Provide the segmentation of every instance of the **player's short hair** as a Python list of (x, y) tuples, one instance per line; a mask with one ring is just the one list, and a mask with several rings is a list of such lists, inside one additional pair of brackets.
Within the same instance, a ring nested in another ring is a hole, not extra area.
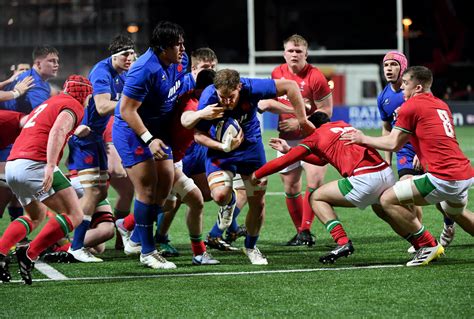
[(423, 87), (423, 88), (428, 89), (430, 88), (433, 82), (433, 75), (431, 71), (431, 70), (426, 67), (422, 66), (414, 66), (407, 68), (404, 74), (409, 74), (413, 80), (420, 83)]
[(224, 90), (233, 91), (237, 89), (240, 83), (240, 75), (238, 71), (230, 69), (222, 69), (217, 72), (215, 77), (214, 80), (214, 85), (217, 90), (224, 89)]
[(327, 114), (323, 112), (317, 111), (318, 112), (314, 112), (312, 115), (308, 117), (308, 120), (317, 128), (326, 123), (330, 122), (330, 118)]
[(288, 42), (292, 42), (296, 45), (303, 46), (307, 48), (308, 48), (308, 43), (306, 39), (302, 36), (297, 34), (294, 34), (292, 35), (283, 41), (284, 48), (285, 46)]
[(167, 21), (160, 21), (156, 26), (153, 31), (152, 36), (150, 42), (150, 47), (157, 53), (161, 52), (166, 48), (171, 47), (177, 44), (180, 40), (180, 38), (184, 38), (185, 35), (184, 30), (181, 26), (175, 23)]
[(50, 54), (54, 54), (58, 56), (59, 56), (59, 53), (57, 49), (51, 46), (45, 45), (41, 45), (43, 46), (38, 46), (34, 48), (32, 55), (33, 62), (34, 61), (36, 61), (38, 59), (42, 59), (46, 57)]
[(215, 61), (217, 63), (218, 61), (216, 53), (211, 49), (207, 47), (202, 47), (204, 48), (199, 48), (195, 50), (191, 53), (191, 61), (192, 65), (195, 65), (201, 61), (207, 62), (211, 62)]
[(195, 88), (198, 90), (203, 89), (212, 84), (213, 84), (216, 74), (215, 70), (209, 69), (204, 69), (199, 72), (196, 78), (196, 84)]
[(135, 45), (132, 39), (126, 35), (120, 34), (114, 37), (109, 44), (109, 45), (108, 49), (111, 55), (113, 55), (120, 52), (135, 49)]

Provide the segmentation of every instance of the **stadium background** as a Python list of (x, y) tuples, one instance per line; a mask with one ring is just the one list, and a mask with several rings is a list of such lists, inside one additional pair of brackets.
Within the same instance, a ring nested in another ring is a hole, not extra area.
[[(473, 317), (472, 298), (473, 265), (472, 238), (460, 230), (446, 257), (427, 268), (408, 269), (402, 266), (410, 256), (405, 253), (408, 244), (401, 240), (369, 210), (339, 209), (338, 213), (356, 246), (356, 254), (331, 266), (320, 266), (316, 259), (334, 244), (320, 223), (313, 225), (318, 241), (313, 251), (305, 248), (290, 250), (281, 244), (294, 234), (284, 203), (278, 176), (271, 176), (266, 221), (261, 238), (261, 248), (269, 257), (270, 265), (264, 269), (257, 269), (248, 262), (243, 254), (213, 253), (223, 264), (216, 268), (192, 267), (190, 250), (182, 210), (171, 230), (171, 238), (183, 255), (175, 260), (179, 270), (170, 273), (158, 272), (139, 266), (137, 259), (114, 250), (110, 241), (102, 265), (78, 264), (60, 264), (52, 266), (66, 276), (67, 280), (52, 280), (35, 270), (33, 287), (19, 285), (19, 277), (15, 272), (13, 284), (0, 286), (1, 317), (165, 317), (169, 318), (250, 317), (357, 317), (403, 317), (462, 318)], [(141, 31), (132, 34), (141, 53), (146, 48), (150, 32), (157, 21), (165, 19), (181, 23), (187, 32), (186, 45), (188, 52), (198, 47), (209, 46), (215, 50), (221, 63), (244, 63), (248, 62), (246, 1), (171, 2), (160, 0), (123, 0), (109, 1), (87, 0), (0, 0), (0, 78), (6, 78), (11, 64), (30, 60), (33, 47), (38, 44), (47, 43), (59, 48), (61, 63), (59, 77), (53, 82), (59, 86), (69, 73), (87, 74), (91, 66), (108, 54), (106, 48), (112, 36), (125, 30), (131, 24), (137, 24)], [(396, 47), (395, 0), (378, 1), (376, 8), (366, 1), (255, 0), (257, 50), (281, 50), (281, 40), (293, 33), (300, 33), (310, 41), (311, 49), (387, 49)], [(436, 95), (443, 96), (448, 86), (462, 93), (470, 82), (473, 69), (473, 28), (467, 1), (428, 0), (406, 1), (403, 14), (414, 20), (408, 40), (410, 63), (431, 66), (435, 72)], [(311, 57), (309, 61), (315, 63), (380, 63), (381, 56), (354, 57)], [(464, 127), (457, 131), (462, 150), (473, 160), (473, 128)], [(425, 223), (437, 236), (442, 228), (441, 217), (431, 206), (425, 213)], [(463, 118), (474, 120), (474, 102), (462, 97), (447, 101), (451, 106), (458, 105), (466, 113)], [(204, 229), (208, 229), (215, 219), (215, 204), (207, 203)], [(259, 63), (282, 63), (282, 58), (258, 59)], [(339, 175), (331, 168), (326, 179), (333, 180)], [(368, 105), (350, 107), (373, 113)], [(5, 229), (9, 219), (4, 217), (0, 222), (0, 229)], [(265, 133), (265, 142), (275, 132), (269, 131)], [(268, 159), (275, 155), (266, 147)], [(378, 135), (380, 130), (371, 130), (371, 134)], [(474, 210), (471, 201), (468, 208)]]

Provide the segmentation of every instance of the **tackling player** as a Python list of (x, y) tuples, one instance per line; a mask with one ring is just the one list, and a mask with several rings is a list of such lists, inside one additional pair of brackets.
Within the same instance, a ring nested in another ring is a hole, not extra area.
[(431, 72), (428, 68), (421, 66), (408, 67), (402, 78), (402, 90), (406, 101), (401, 107), (394, 128), (389, 135), (378, 137), (365, 136), (361, 131), (352, 132), (341, 137), (350, 143), (363, 144), (387, 151), (397, 151), (410, 140), (426, 174), (409, 179), (398, 181), (395, 185), (384, 192), (381, 197), (381, 204), (390, 219), (403, 226), (406, 238), (423, 238), (422, 242), (414, 245), (417, 250), (416, 256), (406, 266), (414, 266), (425, 265), (437, 258), (444, 253), (444, 249), (423, 226), (413, 212), (409, 210), (407, 205), (417, 205), (421, 206), (436, 204), (437, 209), (451, 218), (469, 234), (474, 235), (474, 214), (466, 209), (469, 189), (474, 181), (474, 171), (469, 160), (462, 152), (457, 141), (451, 112), (447, 104), (432, 95), (431, 88), (433, 77)]

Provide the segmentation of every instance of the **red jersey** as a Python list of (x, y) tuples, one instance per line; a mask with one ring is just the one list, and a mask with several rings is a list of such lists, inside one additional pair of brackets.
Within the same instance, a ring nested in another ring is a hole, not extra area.
[(181, 116), (184, 112), (189, 111), (197, 111), (199, 99), (195, 95), (195, 90), (190, 90), (181, 96), (175, 109), (172, 122), (172, 130), (171, 145), (173, 152), (173, 158), (174, 162), (178, 162), (185, 156), (186, 150), (190, 147), (194, 140), (194, 130), (183, 127), (181, 123)]
[[(308, 64), (297, 74), (293, 74), (289, 69), (286, 63), (275, 68), (272, 73), (272, 79), (283, 79), (294, 80), (299, 86), (303, 98), (309, 99), (311, 102), (316, 101), (321, 101), (328, 97), (331, 93), (327, 80), (320, 70)], [(303, 137), (300, 130), (289, 132), (280, 132), (280, 138), (291, 140), (300, 139)], [(288, 106), (292, 106), (286, 95), (278, 97), (278, 101)], [(279, 114), (279, 121), (297, 117), (293, 114)], [(317, 107), (313, 107), (310, 111), (307, 111), (307, 115), (313, 114)]]
[(109, 120), (103, 133), (103, 139), (105, 143), (112, 143), (112, 128), (114, 121), (114, 116), (111, 116)]
[(412, 134), (410, 141), (414, 147), (417, 155), (425, 171), (441, 179), (449, 181), (470, 179), (474, 174), (469, 160), (462, 152), (456, 139), (452, 114), (447, 104), (435, 97), (430, 93), (426, 93), (417, 95), (407, 100), (400, 108), (396, 122), (394, 127), (405, 132)]
[(388, 167), (388, 165), (374, 148), (353, 144), (349, 145), (345, 145), (346, 142), (339, 139), (342, 134), (355, 129), (348, 124), (342, 121), (330, 122), (322, 125), (306, 138), (297, 146), (292, 148), (286, 155), (270, 161), (254, 173), (259, 178), (272, 174), (293, 163), (299, 160), (303, 160), (316, 165), (324, 165), (329, 162), (344, 177), (379, 171)]
[(14, 143), (15, 140), (19, 135), (21, 131), (20, 124), (20, 120), (26, 115), (23, 113), (14, 111), (6, 110), (0, 110), (0, 149), (4, 149), (9, 145)]
[[(69, 137), (80, 123), (84, 114), (84, 107), (74, 98), (66, 94), (59, 94), (45, 101), (31, 112), (19, 136), (15, 142), (11, 151), (10, 155), (7, 160), (9, 161), (17, 159), (28, 159), (47, 162), (47, 145), (50, 131), (58, 116), (63, 110), (67, 110), (73, 114), (76, 118), (74, 127), (68, 133), (67, 137)], [(65, 139), (58, 161), (61, 159), (63, 150), (68, 138)]]

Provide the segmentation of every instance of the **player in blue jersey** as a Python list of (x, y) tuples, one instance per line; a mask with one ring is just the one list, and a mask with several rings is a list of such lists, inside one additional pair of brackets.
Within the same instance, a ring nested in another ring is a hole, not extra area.
[(231, 215), (235, 207), (236, 197), (232, 187), (232, 180), (236, 173), (240, 173), (245, 183), (249, 209), (246, 220), (247, 234), (245, 241), (245, 252), (253, 265), (265, 265), (269, 262), (256, 246), (265, 215), (265, 183), (254, 185), (249, 180), (251, 173), (265, 164), (265, 155), (257, 112), (259, 100), (273, 98), (286, 94), (294, 107), (297, 118), (304, 132), (310, 132), (313, 128), (306, 118), (305, 105), (298, 87), (294, 81), (281, 79), (277, 80), (269, 79), (255, 79), (241, 78), (236, 70), (225, 69), (217, 72), (213, 85), (207, 87), (200, 96), (198, 111), (214, 104), (224, 108), (224, 118), (230, 117), (238, 121), (242, 129), (237, 137), (223, 143), (215, 139), (215, 126), (219, 120), (200, 120), (196, 126), (195, 140), (208, 148), (206, 163), (206, 172), (213, 200), (220, 206), (219, 215)]
[(181, 86), (181, 81), (188, 63), (184, 45), (184, 31), (180, 25), (166, 21), (160, 21), (153, 31), (150, 43), (150, 48), (134, 62), (128, 73), (122, 96), (115, 110), (115, 119), (113, 127), (113, 141), (134, 186), (136, 194), (134, 205), (134, 213), (136, 224), (130, 240), (125, 243), (125, 247), (141, 244), (140, 262), (154, 269), (164, 269), (177, 268), (174, 264), (168, 261), (157, 252), (153, 234), (153, 224), (171, 190), (174, 178), (174, 167), (172, 157), (172, 151), (169, 145), (171, 132), (170, 128), (173, 108)]
[[(390, 51), (383, 57), (383, 69), (385, 79), (388, 83), (379, 95), (377, 99), (377, 103), (382, 122), (382, 135), (389, 135), (396, 121), (398, 112), (400, 107), (405, 101), (401, 87), (402, 83), (402, 74), (407, 68), (407, 59), (403, 53), (395, 51)], [(415, 175), (420, 175), (424, 173), (418, 163), (417, 157), (412, 144), (408, 142), (396, 153), (398, 174), (400, 180), (410, 179)], [(440, 243), (445, 247), (450, 244), (454, 237), (454, 221), (445, 216), (444, 224), (444, 228), (440, 238)], [(416, 213), (418, 220), (422, 221), (422, 208), (418, 206), (412, 206), (413, 211)], [(392, 162), (392, 152), (385, 151), (385, 159), (390, 165)], [(413, 245), (408, 251), (414, 253)]]
[(125, 80), (125, 74), (135, 57), (134, 44), (130, 38), (122, 35), (118, 35), (112, 39), (109, 48), (111, 56), (97, 63), (89, 73), (89, 79), (93, 86), (93, 97), (86, 108), (80, 131), (76, 131), (69, 141), (69, 149), (68, 168), (78, 172), (79, 179), (84, 190), (84, 194), (79, 201), (84, 212), (84, 221), (76, 228), (72, 245), (68, 252), (76, 259), (83, 262), (99, 262), (103, 260), (93, 256), (84, 246), (84, 239), (97, 206), (107, 198), (107, 157), (103, 135), (110, 117), (114, 110), (122, 92)]
[[(51, 97), (51, 89), (48, 80), (57, 76), (59, 65), (59, 53), (54, 47), (46, 46), (39, 46), (34, 49), (32, 54), (33, 62), (33, 67), (19, 74), (10, 84), (6, 85), (3, 89), (7, 91), (14, 90), (16, 85), (23, 82), (26, 78), (33, 77), (32, 87), (24, 94), (15, 99), (13, 99), (0, 103), (0, 109), (16, 111), (28, 114), (35, 108)], [(0, 198), (6, 197), (6, 202), (11, 201), (8, 209), (12, 220), (23, 215), (23, 209), (13, 195), (9, 188), (0, 181)], [(6, 160), (9, 156), (12, 144), (4, 149), (0, 150), (0, 180), (4, 180), (4, 169)]]

